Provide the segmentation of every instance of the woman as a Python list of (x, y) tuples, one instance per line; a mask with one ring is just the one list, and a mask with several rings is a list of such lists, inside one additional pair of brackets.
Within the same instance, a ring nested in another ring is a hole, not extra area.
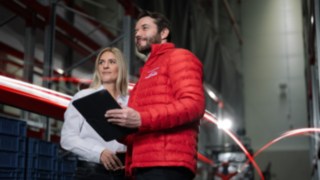
[[(117, 180), (124, 179), (124, 165), (116, 154), (118, 152), (126, 152), (126, 147), (115, 140), (107, 142), (103, 140), (91, 126), (84, 119), (71, 103), (70, 103), (64, 115), (64, 122), (61, 133), (61, 146), (66, 150), (73, 152), (79, 156), (78, 166), (76, 174), (76, 179), (115, 179)], [(124, 59), (122, 53), (119, 49), (113, 47), (103, 49), (98, 55), (95, 64), (95, 70), (92, 83), (89, 89), (82, 90), (75, 94), (72, 100), (73, 101), (80, 98), (100, 90), (105, 89), (114, 97), (121, 106), (126, 106), (128, 99), (127, 90), (128, 84), (127, 75), (127, 71)]]

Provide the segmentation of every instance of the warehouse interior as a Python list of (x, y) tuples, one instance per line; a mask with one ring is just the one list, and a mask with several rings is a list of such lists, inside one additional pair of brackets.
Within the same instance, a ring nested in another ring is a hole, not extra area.
[[(222, 163), (226, 161), (230, 163), (229, 172), (237, 172), (230, 180), (242, 179), (291, 180), (311, 179), (316, 180), (320, 179), (319, 160), (319, 73), (318, 64), (320, 48), (320, 3), (316, 0), (188, 0), (181, 1), (157, 0), (14, 0), (0, 2), (0, 120), (0, 136), (8, 138), (0, 144), (0, 157), (8, 157), (8, 153), (20, 158), (22, 153), (28, 154), (24, 160), (32, 156), (27, 152), (14, 153), (6, 148), (6, 144), (15, 136), (32, 139), (24, 142), (32, 147), (39, 143), (58, 149), (64, 110), (71, 97), (79, 90), (89, 86), (93, 71), (95, 56), (103, 47), (114, 46), (122, 50), (127, 60), (130, 82), (132, 87), (139, 77), (139, 68), (143, 66), (144, 57), (135, 50), (133, 34), (135, 21), (139, 13), (144, 10), (162, 12), (172, 23), (172, 41), (179, 47), (190, 50), (201, 60), (204, 70), (204, 84), (206, 95), (206, 114), (201, 121), (198, 147), (199, 159), (196, 180), (220, 179), (217, 174), (222, 169)], [(72, 171), (56, 175), (55, 170), (49, 168), (45, 170), (31, 170), (32, 174), (26, 174), (27, 170), (11, 172), (17, 166), (28, 169), (27, 165), (14, 164), (7, 168), (7, 162), (0, 160), (0, 177), (12, 177), (18, 179), (37, 177), (44, 174), (45, 179), (58, 179), (64, 177), (72, 178)], [(10, 136), (6, 133), (7, 124), (25, 128), (25, 132), (9, 132)], [(231, 128), (218, 127), (226, 118), (232, 123)], [(73, 163), (75, 157), (71, 157), (69, 162)], [(52, 156), (55, 151), (49, 153), (45, 156)]]

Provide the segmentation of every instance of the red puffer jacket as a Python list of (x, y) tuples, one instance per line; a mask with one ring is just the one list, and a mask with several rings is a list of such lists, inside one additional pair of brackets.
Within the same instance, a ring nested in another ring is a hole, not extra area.
[(152, 45), (152, 51), (147, 61), (141, 71), (140, 78), (131, 93), (128, 106), (140, 112), (142, 123), (138, 132), (126, 138), (128, 147), (126, 165), (126, 169), (131, 174), (132, 169), (139, 167), (172, 166), (180, 166), (188, 168), (195, 173), (196, 167), (198, 129), (199, 121), (204, 114), (205, 104), (204, 93), (202, 81), (203, 72), (201, 63), (190, 51), (175, 48), (174, 44), (170, 43)]

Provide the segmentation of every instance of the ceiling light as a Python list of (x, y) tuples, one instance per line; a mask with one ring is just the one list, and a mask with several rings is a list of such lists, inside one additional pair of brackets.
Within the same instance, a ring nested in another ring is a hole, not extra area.
[(231, 129), (232, 125), (232, 121), (229, 119), (224, 119), (220, 121), (218, 121), (218, 128), (221, 129)]

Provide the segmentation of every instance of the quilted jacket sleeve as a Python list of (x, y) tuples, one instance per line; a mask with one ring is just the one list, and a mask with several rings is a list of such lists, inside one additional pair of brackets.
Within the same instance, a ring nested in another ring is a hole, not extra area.
[(203, 86), (202, 82), (203, 74), (203, 70), (201, 62), (190, 52), (185, 50), (180, 49), (175, 51), (172, 53), (168, 62), (168, 76), (170, 84), (172, 87), (171, 91), (173, 96), (173, 100), (167, 104), (165, 104), (156, 108), (148, 108), (144, 111), (140, 112), (142, 124), (139, 130), (140, 132), (160, 130), (169, 129), (191, 123), (200, 120), (204, 113), (205, 107), (205, 100)]

